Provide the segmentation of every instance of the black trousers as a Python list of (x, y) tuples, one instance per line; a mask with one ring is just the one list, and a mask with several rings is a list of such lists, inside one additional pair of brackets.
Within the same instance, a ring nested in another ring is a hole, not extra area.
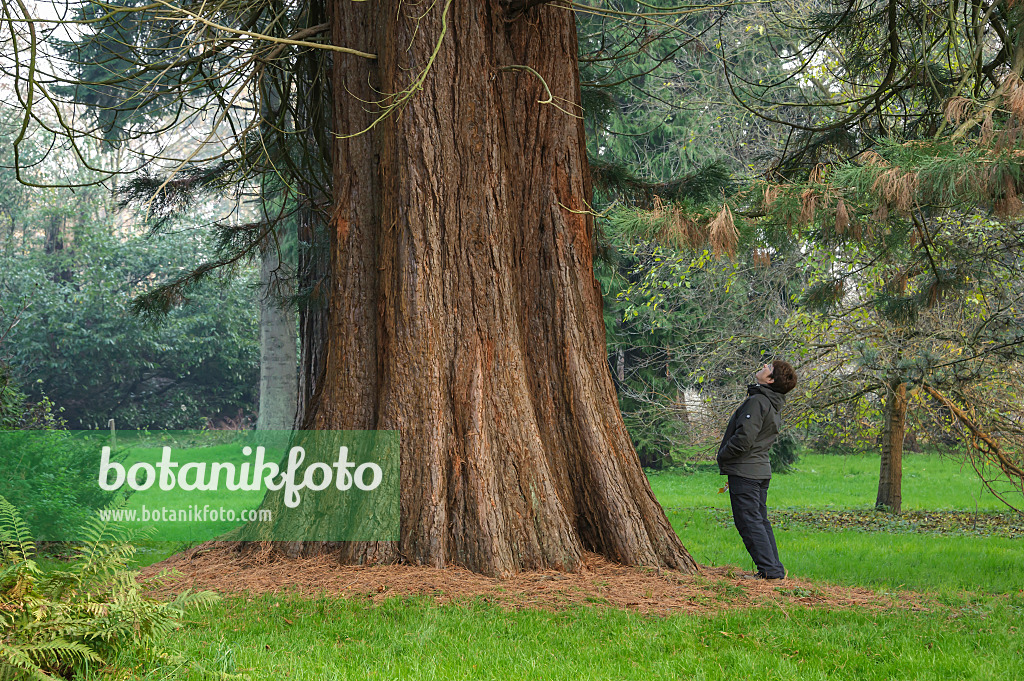
[(785, 576), (785, 570), (780, 561), (774, 535), (767, 514), (766, 501), (770, 480), (757, 480), (728, 474), (728, 482), (734, 522), (747, 550), (757, 567), (757, 575), (768, 578), (781, 578)]

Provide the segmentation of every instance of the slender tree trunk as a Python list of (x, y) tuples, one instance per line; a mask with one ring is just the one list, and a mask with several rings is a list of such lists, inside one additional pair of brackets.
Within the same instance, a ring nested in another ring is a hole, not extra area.
[(325, 290), (329, 274), (322, 218), (318, 209), (302, 207), (299, 212), (298, 221), (298, 280), (303, 293), (299, 309), (299, 379), (297, 413), (300, 417), (308, 412), (310, 403), (323, 375), (326, 347), (327, 307)]
[(907, 393), (906, 384), (896, 378), (889, 387), (885, 407), (885, 424), (883, 434), (878, 492), (876, 500), (876, 509), (883, 510), (896, 514), (901, 512), (902, 459), (907, 407)]
[(45, 229), (44, 253), (48, 255), (61, 252), (64, 247), (63, 236), (64, 218), (60, 215), (54, 214), (49, 216)]
[[(297, 355), (297, 328), (291, 298), (295, 287), (290, 272), (286, 273), (281, 260), (282, 243), (294, 243), (293, 220), (285, 220), (278, 223), (272, 234), (267, 237), (262, 254), (258, 298), (260, 313), (260, 374), (257, 430), (288, 430), (294, 428), (299, 390)], [(289, 112), (281, 105), (290, 85), (285, 81), (284, 74), (276, 70), (260, 76), (259, 103), (264, 147), (269, 156), (267, 166), (272, 169), (272, 158), (285, 155), (273, 130), (293, 130)], [(265, 220), (277, 220), (291, 199), (277, 184), (271, 172), (265, 171), (261, 191), (261, 205)]]
[(684, 389), (677, 389), (676, 405), (675, 414), (681, 422), (685, 424), (688, 429), (691, 425), (691, 423), (687, 399), (686, 390)]
[[(332, 106), (330, 55), (319, 49), (304, 52), (296, 61), (294, 82), (296, 91), (295, 126), (303, 155), (321, 162), (312, 165), (312, 171), (297, 177), (300, 198), (297, 219), (298, 247), (298, 266), (300, 345), (300, 378), (298, 414), (306, 413), (309, 401), (315, 393), (323, 372), (326, 346), (325, 342), (327, 318), (326, 288), (329, 275), (329, 239), (327, 235), (327, 224), (330, 212), (332, 168), (331, 153), (334, 141), (331, 124)], [(304, 29), (327, 23), (327, 8), (324, 0), (307, 0)]]
[(261, 267), (259, 296), (260, 316), (260, 367), (259, 410), (256, 430), (287, 430), (293, 428), (296, 418), (296, 405), (298, 393), (297, 351), (297, 333), (295, 317), (290, 302), (283, 305), (281, 301), (290, 295), (290, 287), (278, 279), (279, 261), (276, 248), (269, 248), (263, 256)]
[(71, 270), (64, 266), (65, 233), (67, 229), (67, 221), (64, 216), (57, 214), (51, 214), (45, 224), (44, 234), (45, 238), (44, 245), (44, 253), (57, 259), (53, 266), (53, 272), (50, 279), (55, 282), (70, 282), (73, 278)]
[[(692, 571), (697, 566), (680, 543), (649, 487), (622, 421), (607, 360), (600, 288), (592, 273), (593, 220), (581, 117), (574, 15), (563, 7), (541, 5), (516, 16), (496, 0), (457, 0), (428, 7), (393, 0), (359, 3), (332, 3), (333, 42), (378, 54), (376, 61), (338, 53), (334, 60), (335, 129), (331, 278), (324, 376), (310, 402), (303, 425), (315, 429), (392, 429), (401, 431), (401, 542), (292, 545), (297, 553), (337, 549), (344, 561), (403, 561), (434, 566), (459, 565), (494, 576), (536, 568), (578, 569), (585, 548), (624, 563)], [(416, 95), (367, 133), (379, 112), (364, 103), (407, 88), (429, 63), (430, 69)]]

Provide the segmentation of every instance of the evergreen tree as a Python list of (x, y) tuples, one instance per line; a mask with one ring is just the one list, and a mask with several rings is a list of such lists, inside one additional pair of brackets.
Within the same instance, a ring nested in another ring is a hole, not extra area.
[[(252, 110), (233, 103), (257, 89), (264, 67), (281, 68), (329, 30), (320, 50), (331, 55), (312, 76), (331, 81), (333, 95), (318, 120), (306, 113), (296, 118), (296, 130), (316, 119), (331, 163), (329, 202), (322, 207), (329, 238), (329, 257), (322, 282), (327, 318), (303, 342), (323, 349), (310, 364), (302, 424), (311, 429), (400, 429), (402, 434), (402, 539), (398, 543), (304, 544), (292, 548), (307, 553), (334, 550), (346, 561), (407, 561), (432, 565), (457, 564), (494, 575), (541, 567), (578, 569), (584, 550), (596, 550), (622, 562), (691, 570), (695, 567), (652, 494), (625, 431), (607, 365), (599, 288), (593, 278), (593, 223), (576, 59), (575, 17), (562, 8), (536, 2), (437, 3), (427, 8), (389, 1), (373, 3), (325, 3), (326, 24), (301, 28), (293, 23), (313, 5), (247, 3), (237, 13), (222, 5), (176, 16), (161, 6), (161, 22), (177, 21), (169, 35), (190, 37), (186, 61), (204, 75), (204, 56), (240, 56), (210, 89), (207, 129), (212, 137), (232, 124), (258, 132)], [(262, 144), (251, 135), (237, 135), (219, 164), (179, 164), (177, 175), (154, 182), (159, 210), (198, 185), (252, 178), (252, 156)], [(216, 259), (146, 301), (158, 309), (191, 290), (214, 266), (232, 262), (264, 241), (273, 225), (256, 224), (227, 233)], [(170, 70), (167, 84), (185, 104), (202, 78), (185, 80)], [(323, 164), (308, 148), (293, 157), (300, 172)], [(329, 522), (340, 499), (312, 511)], [(280, 498), (271, 494), (264, 503), (281, 511)], [(149, 73), (147, 54), (132, 55)], [(311, 75), (300, 67), (293, 71), (300, 82)], [(237, 87), (222, 87), (237, 74)], [(287, 93), (309, 90), (299, 83)]]

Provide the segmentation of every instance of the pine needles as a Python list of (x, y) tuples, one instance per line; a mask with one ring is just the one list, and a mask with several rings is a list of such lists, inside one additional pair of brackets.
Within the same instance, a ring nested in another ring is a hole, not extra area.
[(731, 255), (735, 254), (739, 239), (739, 234), (736, 228), (733, 216), (728, 204), (725, 204), (715, 218), (709, 225), (709, 241), (713, 251), (716, 255), (727, 254)]
[(665, 202), (700, 202), (722, 193), (731, 193), (736, 187), (736, 180), (723, 164), (716, 162), (707, 163), (694, 171), (666, 182), (649, 181), (638, 177), (625, 165), (591, 157), (588, 160), (595, 188), (608, 195), (619, 198), (640, 207), (653, 208), (656, 199)]

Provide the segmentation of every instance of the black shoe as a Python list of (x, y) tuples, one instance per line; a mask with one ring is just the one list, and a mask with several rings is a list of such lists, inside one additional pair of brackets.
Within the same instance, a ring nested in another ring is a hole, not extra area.
[(752, 575), (743, 575), (742, 578), (746, 580), (759, 580), (770, 581), (774, 582), (783, 581), (788, 578), (788, 569), (782, 577), (769, 577), (761, 573), (756, 573)]

